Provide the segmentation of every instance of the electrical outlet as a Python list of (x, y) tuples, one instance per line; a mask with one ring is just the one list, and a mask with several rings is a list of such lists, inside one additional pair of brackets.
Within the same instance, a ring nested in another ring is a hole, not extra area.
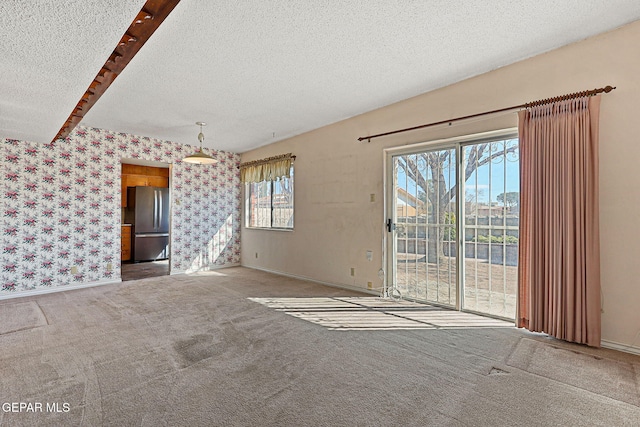
[(370, 196), (370, 202), (375, 202), (375, 193), (371, 193)]
[(72, 266), (70, 270), (70, 271), (72, 275), (76, 275), (78, 273), (78, 269), (77, 266)]
[(370, 291), (371, 290), (373, 286), (372, 287), (372, 283), (373, 282), (369, 281), (367, 283), (367, 287)]
[(112, 263), (108, 263), (107, 266), (107, 271), (112, 271)]
[(256, 260), (258, 258), (258, 254), (256, 251), (255, 256)]
[(366, 253), (366, 257), (367, 261), (372, 261), (373, 256), (373, 252), (371, 250), (367, 250)]
[(355, 268), (352, 267), (350, 270), (350, 274), (351, 276), (355, 276)]

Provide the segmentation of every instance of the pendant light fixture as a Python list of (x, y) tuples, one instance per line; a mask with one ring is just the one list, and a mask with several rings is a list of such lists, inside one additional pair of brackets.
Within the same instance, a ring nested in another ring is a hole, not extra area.
[(196, 125), (200, 126), (200, 132), (198, 135), (198, 139), (200, 143), (200, 147), (199, 151), (181, 160), (184, 162), (198, 164), (213, 164), (217, 163), (217, 160), (210, 156), (206, 154), (202, 151), (202, 144), (204, 140), (204, 135), (202, 131), (202, 126), (206, 126), (206, 123), (198, 121), (200, 122), (196, 122)]

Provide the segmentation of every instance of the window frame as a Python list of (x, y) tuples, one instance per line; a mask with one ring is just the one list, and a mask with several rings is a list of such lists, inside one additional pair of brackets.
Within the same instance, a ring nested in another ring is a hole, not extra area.
[[(245, 221), (244, 226), (248, 229), (279, 231), (285, 231), (287, 232), (294, 231), (295, 223), (295, 189), (294, 168), (291, 164), (290, 177), (281, 177), (280, 180), (287, 179), (291, 181), (291, 191), (292, 195), (291, 206), (292, 212), (291, 219), (292, 227), (280, 227), (274, 226), (274, 187), (279, 180), (267, 180), (256, 183), (245, 182), (245, 196), (244, 200), (245, 204)], [(262, 184), (264, 183), (268, 183), (269, 210), (270, 226), (255, 226), (251, 225), (252, 219), (251, 215), (252, 207), (251, 203), (252, 189), (252, 184)]]

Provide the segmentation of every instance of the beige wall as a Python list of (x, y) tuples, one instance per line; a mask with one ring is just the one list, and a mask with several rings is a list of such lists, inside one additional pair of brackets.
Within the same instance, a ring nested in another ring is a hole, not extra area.
[[(617, 86), (617, 90), (602, 96), (600, 161), (602, 286), (603, 298), (603, 341), (640, 347), (640, 137), (640, 20), (620, 29), (494, 71), (456, 84), (243, 154), (243, 162), (290, 151), (297, 155), (295, 166), (295, 232), (282, 232), (242, 229), (242, 264), (331, 283), (366, 288), (368, 280), (376, 287), (380, 285), (377, 273), (382, 264), (383, 218), (383, 149), (391, 147), (517, 126), (516, 114), (512, 113), (376, 139), (368, 143), (358, 143), (357, 137), (518, 104), (525, 102), (608, 85)], [(367, 262), (365, 254), (368, 249), (374, 252), (373, 262)], [(350, 276), (350, 267), (355, 267), (355, 277)], [(375, 194), (375, 202), (370, 202), (371, 193)]]

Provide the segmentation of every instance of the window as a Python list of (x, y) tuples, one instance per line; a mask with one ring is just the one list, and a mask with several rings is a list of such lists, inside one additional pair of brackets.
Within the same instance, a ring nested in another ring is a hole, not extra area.
[(264, 181), (257, 183), (247, 183), (245, 189), (246, 226), (253, 228), (293, 229), (294, 207), (294, 197), (293, 188), (294, 182), (293, 167), (291, 167), (290, 178), (283, 177), (273, 181)]

